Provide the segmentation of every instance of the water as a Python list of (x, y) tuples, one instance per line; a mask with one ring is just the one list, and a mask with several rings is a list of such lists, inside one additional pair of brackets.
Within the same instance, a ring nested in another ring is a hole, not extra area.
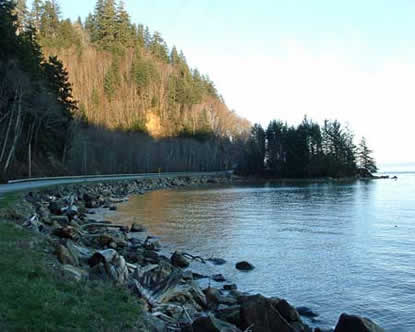
[[(415, 331), (415, 174), (401, 174), (398, 180), (359, 181), (351, 183), (288, 183), (280, 185), (203, 187), (191, 189), (156, 191), (132, 198), (127, 204), (120, 207), (121, 218), (130, 220), (132, 215), (169, 246), (206, 257), (222, 257), (229, 263), (221, 267), (197, 265), (206, 273), (223, 273), (226, 278), (236, 283), (240, 290), (285, 298), (295, 306), (305, 305), (320, 313), (318, 326), (333, 328), (341, 312), (362, 315), (370, 318), (389, 331)], [(237, 271), (233, 266), (239, 260), (248, 260), (256, 266), (254, 271), (247, 273)]]

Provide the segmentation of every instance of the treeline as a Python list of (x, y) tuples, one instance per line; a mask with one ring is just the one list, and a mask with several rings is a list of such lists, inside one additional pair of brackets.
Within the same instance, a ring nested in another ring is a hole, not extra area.
[(372, 151), (367, 146), (366, 141), (363, 137), (358, 147), (354, 143), (354, 135), (348, 127), (344, 126), (337, 120), (333, 121), (325, 120), (322, 126), (306, 118), (297, 126), (290, 126), (281, 121), (271, 121), (265, 131), (259, 124), (253, 126), (250, 136), (246, 144), (246, 148), (240, 160), (238, 167), (239, 172), (246, 175), (266, 175), (276, 177), (299, 178), (324, 177), (344, 177), (353, 176), (358, 174), (366, 176), (377, 171), (375, 162), (371, 155)]
[(195, 171), (204, 171), (227, 170), (232, 168), (233, 163), (242, 147), (223, 137), (216, 137), (204, 140), (199, 140), (192, 138), (176, 137), (157, 139), (143, 133), (121, 131), (117, 130), (113, 131), (100, 127), (89, 126), (88, 128), (80, 128), (77, 135), (73, 141), (68, 166), (75, 174), (104, 174), (154, 172)]

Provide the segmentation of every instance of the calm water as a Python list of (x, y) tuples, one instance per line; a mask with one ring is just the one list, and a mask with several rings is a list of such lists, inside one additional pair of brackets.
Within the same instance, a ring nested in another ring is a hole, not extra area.
[[(193, 266), (207, 273), (223, 273), (227, 279), (238, 284), (240, 290), (285, 298), (295, 306), (305, 305), (320, 313), (318, 325), (324, 327), (334, 326), (340, 313), (345, 312), (367, 316), (378, 323), (389, 331), (415, 331), (415, 174), (402, 174), (397, 181), (385, 180), (336, 184), (332, 183), (268, 185), (260, 186), (232, 186), (151, 192), (134, 198), (120, 208), (123, 219), (130, 220), (133, 215), (153, 234), (157, 235), (170, 246), (206, 257), (222, 257), (229, 263), (220, 267), (199, 265)], [(257, 267), (254, 271), (247, 273), (236, 271), (233, 264), (240, 260), (248, 260)]]

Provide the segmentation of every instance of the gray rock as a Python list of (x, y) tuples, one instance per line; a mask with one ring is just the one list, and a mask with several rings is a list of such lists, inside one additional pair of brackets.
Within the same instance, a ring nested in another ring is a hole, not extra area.
[(237, 285), (235, 284), (225, 284), (224, 286), (223, 284), (223, 289), (226, 290), (230, 291), (231, 290), (235, 290), (237, 289)]
[(65, 203), (61, 201), (52, 201), (51, 203), (50, 201), (49, 207), (48, 207), (51, 213), (57, 215), (62, 215), (63, 211), (65, 207)]
[(153, 250), (151, 250), (145, 249), (143, 253), (144, 260), (149, 263), (156, 264), (160, 261), (160, 258), (157, 252)]
[(174, 266), (178, 267), (185, 268), (189, 266), (189, 262), (188, 261), (184, 256), (183, 254), (177, 251), (175, 251), (171, 257), (171, 262)]
[(131, 226), (131, 227), (130, 231), (133, 232), (145, 232), (146, 230), (143, 225), (134, 223)]
[(64, 246), (61, 244), (59, 244), (56, 249), (56, 254), (58, 259), (61, 264), (66, 264), (76, 266), (80, 265), (79, 264), (79, 262), (76, 256), (72, 255), (70, 251)]
[(275, 304), (277, 309), (284, 318), (289, 322), (293, 322), (300, 321), (300, 317), (299, 314), (295, 308), (289, 304), (286, 300), (282, 299), (280, 300), (278, 299)]
[(217, 282), (224, 282), (226, 281), (225, 277), (221, 274), (214, 274), (216, 275), (212, 275), (211, 278), (213, 280)]
[(301, 307), (296, 307), (296, 309), (299, 314), (304, 317), (309, 317), (311, 318), (319, 316), (319, 314), (315, 312), (311, 309), (307, 307), (303, 306), (299, 306)]
[(242, 261), (237, 263), (236, 262), (235, 268), (242, 271), (249, 271), (254, 269), (255, 267), (250, 263), (246, 261)]
[(334, 332), (385, 332), (385, 330), (377, 325), (372, 321), (370, 319), (353, 315), (349, 315), (345, 313), (342, 313), (336, 326)]
[(208, 332), (234, 332), (241, 331), (236, 327), (234, 326), (229, 323), (222, 321), (216, 318), (212, 315), (211, 314), (206, 317), (201, 317), (195, 320), (192, 325), (193, 331)]
[(232, 306), (218, 309), (215, 313), (215, 316), (221, 320), (225, 321), (234, 325), (239, 326), (241, 325), (240, 306), (238, 305), (234, 305)]
[(253, 332), (270, 332), (274, 331), (283, 332), (297, 332), (299, 329), (292, 327), (280, 313), (275, 306), (275, 301), (274, 301), (263, 296), (258, 294), (239, 298), (241, 305), (241, 328), (244, 330), (248, 328), (251, 328)]
[(222, 265), (226, 263), (226, 260), (225, 260), (221, 258), (208, 258), (210, 259), (206, 259), (210, 262), (215, 265)]

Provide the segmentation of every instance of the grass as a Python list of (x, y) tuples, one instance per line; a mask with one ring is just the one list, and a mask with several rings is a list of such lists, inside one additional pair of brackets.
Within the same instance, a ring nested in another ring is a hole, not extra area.
[[(60, 273), (59, 264), (51, 253), (50, 245), (42, 236), (18, 227), (13, 222), (0, 220), (0, 331), (113, 331), (146, 330), (140, 320), (142, 310), (137, 298), (129, 294), (126, 289), (116, 287), (109, 283), (99, 282), (78, 282), (64, 279)], [(0, 201), (0, 209), (7, 209), (19, 199), (20, 194), (10, 194), (3, 197)]]

